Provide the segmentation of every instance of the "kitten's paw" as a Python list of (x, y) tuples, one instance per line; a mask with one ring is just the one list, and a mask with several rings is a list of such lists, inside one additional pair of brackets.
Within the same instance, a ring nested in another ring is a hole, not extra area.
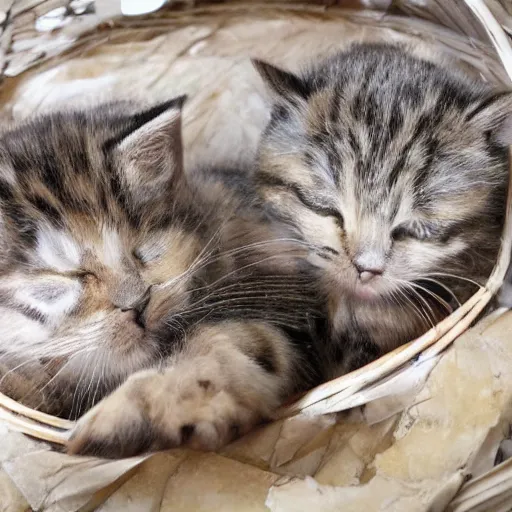
[(238, 402), (223, 381), (222, 376), (206, 372), (201, 368), (189, 367), (168, 369), (164, 373), (149, 371), (136, 374), (111, 395), (95, 406), (79, 421), (69, 440), (67, 448), (69, 453), (100, 456), (110, 458), (127, 457), (147, 452), (182, 446), (206, 450), (216, 450), (250, 429), (260, 416)]

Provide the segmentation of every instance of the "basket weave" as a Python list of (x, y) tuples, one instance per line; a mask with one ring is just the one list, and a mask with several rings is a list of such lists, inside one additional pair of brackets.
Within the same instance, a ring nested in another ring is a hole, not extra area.
[[(512, 230), (508, 221), (499, 262), (488, 283), (465, 304), (428, 333), (362, 369), (318, 387), (281, 412), (283, 419), (228, 447), (221, 455), (192, 454), (182, 451), (113, 463), (90, 462), (47, 451), (38, 456), (39, 447), (13, 431), (20, 431), (42, 440), (63, 444), (72, 423), (30, 410), (0, 395), (0, 418), (10, 429), (6, 436), (6, 454), (0, 453), (4, 473), (0, 472), (0, 495), (11, 496), (11, 503), (43, 510), (90, 510), (104, 502), (102, 510), (124, 510), (128, 493), (147, 503), (152, 495), (151, 510), (264, 510), (265, 498), (271, 510), (307, 510), (306, 503), (314, 504), (315, 510), (384, 510), (386, 500), (395, 500), (391, 510), (511, 510), (510, 486), (504, 485), (511, 470), (507, 460), (489, 472), (512, 411), (512, 364), (497, 377), (492, 360), (512, 358), (512, 342), (507, 343), (507, 331), (512, 332), (512, 316), (500, 310), (459, 339), (455, 346), (444, 352), (481, 312), (501, 284), (510, 259)], [(187, 92), (191, 97), (184, 114), (185, 165), (197, 164), (211, 150), (241, 157), (255, 151), (258, 137), (267, 120), (263, 86), (253, 72), (247, 57), (260, 57), (292, 68), (355, 41), (403, 41), (415, 45), (427, 44), (452, 56), (465, 71), (500, 88), (512, 86), (512, 53), (508, 34), (512, 34), (512, 2), (505, 0), (439, 0), (267, 2), (217, 1), (170, 1), (159, 11), (139, 17), (122, 17), (119, 1), (18, 0), (0, 2), (1, 44), (0, 48), (2, 120), (19, 119), (62, 103), (85, 104), (121, 95), (159, 100)], [(473, 424), (471, 407), (456, 421), (475, 425), (471, 433), (453, 429), (454, 415), (418, 410), (418, 418), (436, 416), (441, 426), (408, 447), (408, 461), (397, 447), (402, 437), (418, 435), (410, 411), (426, 397), (441, 409), (469, 399), (482, 389), (501, 393), (498, 401), (480, 404), (496, 414)], [(476, 388), (463, 370), (490, 339), (501, 352), (486, 360), (489, 371)], [(435, 436), (470, 437), (456, 455), (435, 450)], [(411, 460), (421, 455), (427, 445), (430, 457), (442, 461), (424, 471), (410, 469)], [(351, 422), (339, 421), (331, 414), (369, 404), (364, 410), (352, 410)], [(315, 480), (293, 480), (283, 485), (278, 476), (297, 477), (314, 476)], [(461, 386), (454, 395), (443, 394), (442, 386)], [(461, 489), (469, 473), (478, 476)], [(350, 480), (347, 468), (357, 466)], [(452, 368), (453, 358), (464, 364)], [(211, 498), (222, 489), (220, 501)]]

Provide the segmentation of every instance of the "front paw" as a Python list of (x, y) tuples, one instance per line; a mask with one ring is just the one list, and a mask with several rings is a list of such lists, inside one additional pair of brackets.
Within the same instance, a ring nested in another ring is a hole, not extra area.
[(67, 448), (69, 453), (115, 458), (132, 456), (142, 453), (182, 446), (206, 450), (216, 450), (247, 430), (259, 419), (257, 414), (238, 402), (223, 381), (222, 377), (214, 372), (205, 372), (199, 367), (171, 368), (163, 372), (152, 370), (138, 373), (131, 377), (117, 390), (94, 407), (79, 421), (70, 438)]

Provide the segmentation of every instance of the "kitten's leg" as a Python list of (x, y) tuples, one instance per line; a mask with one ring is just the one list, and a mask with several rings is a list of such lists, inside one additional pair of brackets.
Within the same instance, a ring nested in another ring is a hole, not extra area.
[(227, 322), (200, 328), (187, 337), (186, 346), (165, 368), (142, 371), (131, 376), (122, 386), (92, 409), (80, 420), (68, 444), (68, 452), (112, 457), (127, 457), (143, 452), (185, 445), (198, 449), (214, 450), (247, 431), (258, 422), (271, 416), (273, 411), (294, 388), (297, 362), (297, 357), (287, 337), (276, 328), (261, 323), (239, 322)]

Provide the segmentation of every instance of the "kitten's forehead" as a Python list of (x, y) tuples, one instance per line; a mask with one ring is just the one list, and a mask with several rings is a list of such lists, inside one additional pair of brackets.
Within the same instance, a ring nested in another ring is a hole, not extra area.
[[(479, 178), (478, 168), (487, 168), (495, 162), (495, 157), (484, 136), (477, 128), (466, 121), (467, 111), (474, 102), (469, 92), (465, 102), (461, 95), (452, 93), (453, 84), (430, 82), (413, 96), (410, 91), (406, 94), (390, 81), (372, 85), (357, 80), (358, 86), (341, 92), (334, 86), (312, 95), (303, 114), (305, 119), (304, 140), (304, 162), (329, 190), (337, 189), (346, 208), (351, 205), (353, 210), (374, 212), (390, 220), (405, 211), (433, 205), (448, 195), (466, 192), (463, 187), (474, 187)], [(419, 83), (414, 86), (420, 89)]]
[(306, 110), (307, 117), (304, 137), (306, 146), (316, 149), (316, 159), (326, 158), (335, 181), (343, 178), (344, 165), (370, 186), (379, 185), (390, 189), (401, 177), (402, 171), (414, 171), (419, 174), (422, 170), (422, 164), (428, 163), (428, 158), (443, 144), (453, 131), (461, 131), (464, 126), (461, 110), (454, 105), (447, 106), (441, 102), (442, 90), (425, 91), (422, 103), (411, 109), (407, 96), (401, 97), (398, 93), (391, 99), (383, 91), (361, 98), (364, 91), (359, 90), (352, 95), (346, 94), (340, 95), (335, 86), (329, 90), (329, 95), (321, 94), (321, 101), (330, 103), (329, 110), (319, 108), (317, 98), (314, 94)]

